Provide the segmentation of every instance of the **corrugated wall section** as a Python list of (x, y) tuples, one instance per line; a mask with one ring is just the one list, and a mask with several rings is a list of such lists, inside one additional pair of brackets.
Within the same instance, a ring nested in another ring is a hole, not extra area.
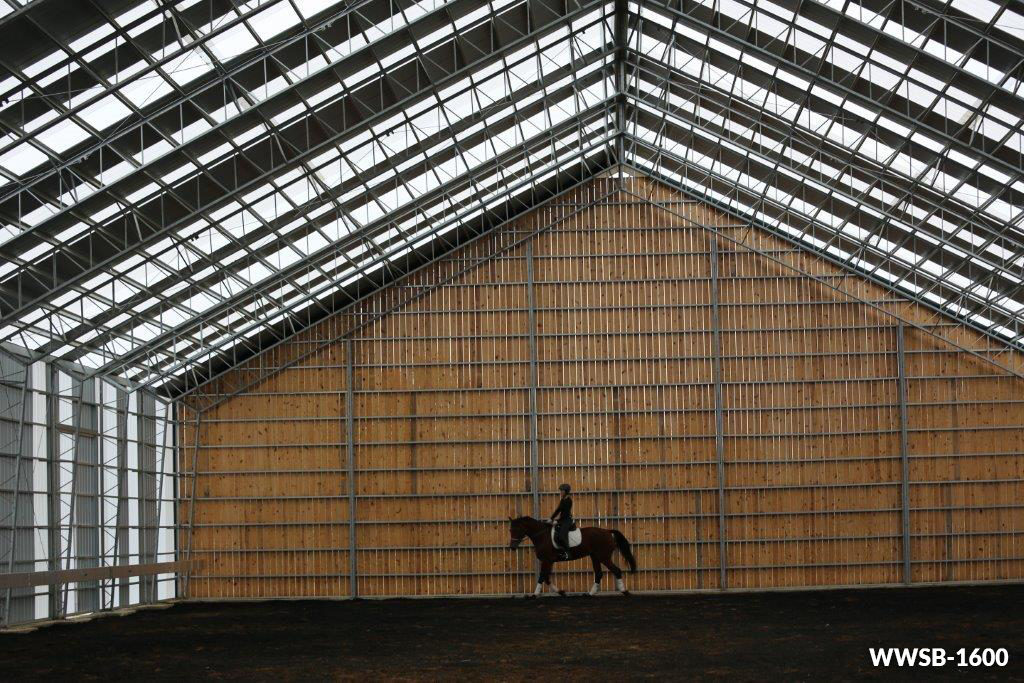
[[(1024, 449), (1024, 381), (917, 328), (921, 325), (1019, 369), (1020, 355), (989, 347), (976, 335), (777, 240), (644, 179), (629, 179), (624, 193), (611, 178), (595, 180), (393, 285), (227, 374), (187, 400), (204, 411), (183, 410), (181, 469), (198, 474), (183, 485), (181, 545), (205, 565), (190, 578), (191, 597), (491, 594), (521, 591), (533, 585), (533, 552), (506, 550), (508, 514), (549, 515), (558, 483), (571, 482), (580, 523), (621, 529), (634, 543), (642, 569), (630, 586), (641, 591), (1010, 579), (1021, 577), (1021, 453)], [(557, 566), (561, 584), (579, 590), (589, 585), (589, 562)]]
[[(84, 378), (64, 368), (40, 361), (28, 365), (16, 355), (0, 351), (0, 574), (103, 568), (173, 561), (177, 558), (175, 509), (174, 424), (171, 405), (147, 392), (131, 390), (106, 378)], [(166, 574), (0, 589), (0, 627), (175, 598), (177, 576)]]

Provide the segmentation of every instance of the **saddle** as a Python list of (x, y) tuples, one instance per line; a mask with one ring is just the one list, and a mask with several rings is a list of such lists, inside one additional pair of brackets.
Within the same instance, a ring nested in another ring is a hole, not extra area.
[[(566, 550), (573, 548), (581, 544), (582, 540), (582, 536), (581, 531), (578, 526), (568, 533), (569, 546)], [(559, 548), (557, 540), (555, 527), (551, 527), (551, 538), (552, 544), (555, 548)]]

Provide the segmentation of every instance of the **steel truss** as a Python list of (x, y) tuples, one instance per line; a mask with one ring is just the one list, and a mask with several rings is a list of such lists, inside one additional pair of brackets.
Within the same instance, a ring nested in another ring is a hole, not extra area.
[[(966, 13), (960, 0), (705, 2), (670, 0), (546, 0), (338, 2), (309, 15), (289, 0), (238, 5), (202, 0), (187, 7), (100, 3), (89, 0), (78, 17), (54, 18), (43, 0), (0, 18), (6, 33), (19, 29), (34, 42), (0, 51), (9, 78), (0, 82), (1, 172), (9, 181), (1, 190), (0, 338), (31, 350), (31, 358), (80, 364), (90, 377), (118, 376), (176, 397), (416, 267), (587, 177), (623, 163), (854, 271), (991, 339), (998, 350), (983, 355), (1000, 365), (1005, 348), (1024, 349), (1024, 126), (1024, 41), (1012, 28), (1021, 16), (1008, 0), (988, 4), (983, 17)], [(943, 338), (957, 342), (957, 326), (943, 326)]]

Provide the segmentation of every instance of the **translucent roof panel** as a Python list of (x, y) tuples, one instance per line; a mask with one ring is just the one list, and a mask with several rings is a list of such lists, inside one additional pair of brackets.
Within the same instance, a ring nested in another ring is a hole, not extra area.
[(595, 173), (626, 163), (801, 243), (1000, 340), (1024, 347), (1024, 122), (1024, 17), (1009, 0), (941, 1), (724, 0), (670, 1), (453, 0), (335, 1), (110, 0), (74, 4), (40, 0), (0, 4), (5, 43), (0, 48), (0, 340), (79, 364), (94, 374), (117, 374), (175, 395), (451, 247)]

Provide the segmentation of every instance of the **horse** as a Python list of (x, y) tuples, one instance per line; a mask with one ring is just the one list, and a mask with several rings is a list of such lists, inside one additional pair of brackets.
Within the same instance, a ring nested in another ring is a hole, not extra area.
[[(594, 527), (584, 527), (580, 529), (582, 538), (580, 545), (570, 549), (568, 561), (590, 556), (593, 565), (594, 583), (587, 595), (593, 596), (599, 592), (603, 574), (602, 563), (615, 577), (617, 590), (628, 596), (623, 578), (623, 572), (611, 559), (612, 554), (617, 548), (628, 564), (630, 573), (636, 573), (636, 562), (629, 543), (622, 532)], [(535, 591), (526, 597), (537, 597), (542, 593), (545, 583), (550, 589), (563, 597), (567, 594), (551, 581), (551, 571), (554, 562), (561, 561), (551, 539), (551, 527), (548, 523), (526, 516), (516, 518), (510, 517), (510, 549), (516, 549), (526, 536), (531, 539), (537, 557), (541, 564)]]

